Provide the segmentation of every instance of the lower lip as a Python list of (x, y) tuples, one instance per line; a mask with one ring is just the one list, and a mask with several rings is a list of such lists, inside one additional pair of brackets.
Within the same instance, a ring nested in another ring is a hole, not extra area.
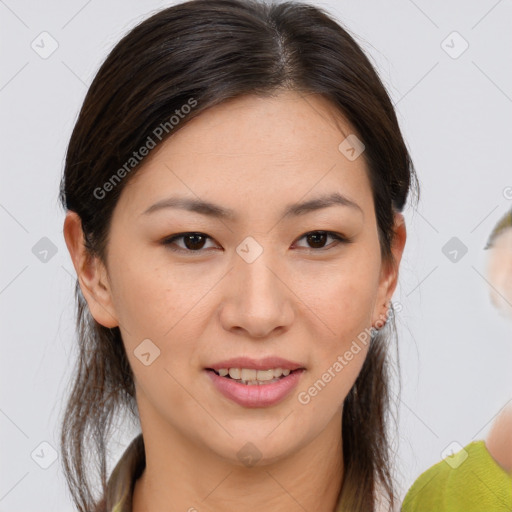
[(265, 384), (250, 385), (239, 383), (234, 380), (220, 376), (211, 370), (205, 370), (208, 374), (214, 385), (224, 396), (242, 406), (251, 408), (266, 407), (278, 404), (288, 396), (297, 385), (304, 370), (303, 368), (292, 372), (287, 376), (282, 378), (276, 382)]

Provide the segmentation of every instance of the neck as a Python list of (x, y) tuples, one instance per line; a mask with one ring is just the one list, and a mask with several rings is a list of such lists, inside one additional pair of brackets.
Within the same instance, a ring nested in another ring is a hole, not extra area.
[(146, 458), (146, 468), (135, 484), (132, 503), (132, 512), (152, 512), (156, 510), (165, 510), (169, 512), (213, 512), (217, 511), (232, 512), (249, 509), (273, 512), (335, 511), (343, 478), (343, 464), (341, 430), (341, 414), (337, 414), (322, 432), (308, 444), (301, 447), (291, 454), (268, 464), (246, 467), (235, 464), (194, 443), (179, 433), (166, 427), (158, 428), (158, 422), (148, 421), (148, 428), (143, 428)]

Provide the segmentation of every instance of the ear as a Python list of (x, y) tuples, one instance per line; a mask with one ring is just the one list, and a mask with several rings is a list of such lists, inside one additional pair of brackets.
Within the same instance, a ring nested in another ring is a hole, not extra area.
[(386, 321), (388, 313), (388, 305), (394, 292), (398, 282), (398, 278), (399, 268), (405, 245), (407, 235), (404, 216), (399, 212), (395, 212), (394, 217), (394, 233), (391, 248), (394, 262), (383, 262), (379, 282), (379, 290), (373, 314), (373, 320), (372, 325), (378, 329), (383, 327)]
[(82, 227), (81, 219), (77, 213), (72, 211), (68, 211), (65, 219), (63, 232), (66, 244), (75, 268), (82, 293), (88, 305), (91, 314), (97, 322), (106, 327), (110, 328), (119, 326), (113, 305), (110, 285), (108, 279), (108, 274), (104, 265), (97, 256), (92, 256), (86, 248)]

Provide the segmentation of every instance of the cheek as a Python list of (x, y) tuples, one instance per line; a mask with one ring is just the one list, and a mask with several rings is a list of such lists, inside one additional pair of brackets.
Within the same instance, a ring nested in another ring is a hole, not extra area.
[(340, 410), (348, 394), (359, 374), (366, 358), (368, 351), (368, 345), (358, 343), (345, 350), (335, 350), (327, 360), (319, 364), (299, 389), (297, 396), (299, 411), (309, 415), (318, 424), (324, 424), (331, 420), (336, 413)]
[(143, 252), (127, 251), (115, 259), (116, 265), (112, 270), (114, 287), (113, 292), (114, 306), (120, 322), (135, 343), (138, 339), (151, 338), (160, 339), (179, 326), (179, 322), (192, 311), (195, 305), (208, 289), (208, 276), (202, 276), (197, 272), (185, 272), (184, 268), (177, 265), (166, 264), (165, 259), (150, 258), (151, 251)]
[(324, 268), (310, 279), (304, 274), (299, 297), (305, 297), (305, 314), (312, 318), (318, 332), (310, 337), (315, 341), (310, 350), (312, 363), (312, 369), (307, 380), (299, 391), (304, 392), (302, 404), (306, 402), (320, 415), (322, 410), (332, 412), (334, 407), (340, 406), (358, 376), (367, 354), (370, 341), (372, 314), (378, 288), (376, 262), (362, 259), (358, 262), (352, 261), (348, 264), (337, 264), (335, 268)]
[(301, 277), (294, 289), (308, 311), (309, 316), (316, 314), (318, 325), (322, 326), (331, 349), (340, 347), (343, 341), (352, 336), (357, 336), (358, 332), (371, 324), (372, 314), (378, 291), (378, 269), (375, 261), (368, 258), (360, 257), (354, 250), (354, 255), (338, 261), (302, 269)]

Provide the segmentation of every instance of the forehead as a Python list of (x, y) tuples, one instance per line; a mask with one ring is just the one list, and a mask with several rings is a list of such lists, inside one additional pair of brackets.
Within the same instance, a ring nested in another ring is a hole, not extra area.
[(132, 206), (140, 212), (154, 202), (176, 192), (195, 198), (217, 198), (229, 207), (228, 203), (234, 205), (232, 209), (247, 208), (252, 204), (269, 206), (273, 204), (289, 204), (328, 193), (337, 192), (357, 201), (363, 209), (369, 206), (371, 195), (364, 154), (351, 161), (340, 149), (345, 138), (355, 133), (353, 128), (323, 96), (286, 91), (274, 97), (245, 96), (227, 101), (209, 109), (190, 121), (150, 153), (122, 194), (129, 197)]
[(340, 141), (354, 131), (333, 105), (320, 95), (286, 91), (271, 97), (264, 97), (249, 95), (231, 99), (207, 110), (191, 121), (168, 140), (175, 146), (183, 145), (190, 149), (195, 148), (197, 152), (202, 150), (210, 153), (222, 150), (223, 155), (262, 154), (271, 154), (273, 157), (303, 155), (309, 151), (332, 151), (337, 149)]

